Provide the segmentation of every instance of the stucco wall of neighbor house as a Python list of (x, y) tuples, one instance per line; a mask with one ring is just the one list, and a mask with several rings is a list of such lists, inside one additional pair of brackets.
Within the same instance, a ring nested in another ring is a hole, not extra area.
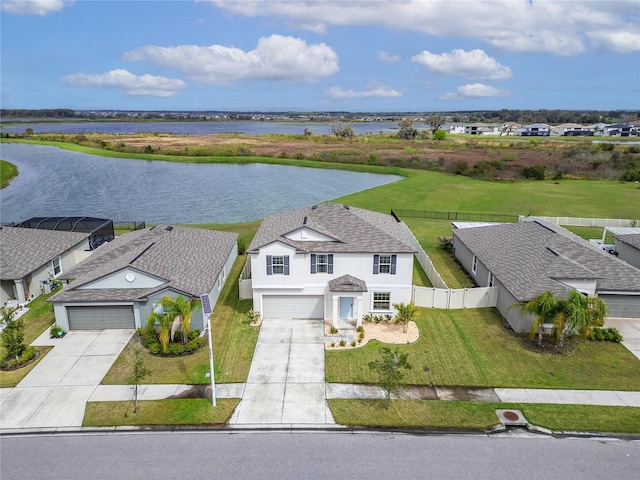
[(162, 285), (165, 281), (131, 268), (126, 268), (108, 276), (82, 286), (77, 289), (114, 289), (153, 288)]
[(5, 306), (8, 301), (14, 297), (13, 288), (14, 283), (13, 280), (2, 280), (0, 283), (0, 306)]
[(566, 279), (558, 278), (554, 280), (574, 288), (580, 292), (586, 294), (594, 296), (596, 293), (597, 282), (596, 279)]
[(640, 269), (640, 251), (632, 246), (622, 242), (616, 241), (614, 247), (618, 254), (618, 258), (635, 267)]
[(523, 314), (519, 307), (511, 307), (518, 303), (511, 293), (496, 279), (495, 284), (498, 288), (498, 294), (497, 309), (515, 332), (520, 333), (529, 332), (533, 323), (534, 319), (533, 315), (529, 314)]
[[(453, 240), (453, 249), (454, 255), (458, 260), (464, 269), (471, 275), (473, 259), (474, 255), (458, 237), (454, 233)], [(472, 279), (476, 277), (472, 275)]]
[(78, 263), (80, 258), (80, 260), (84, 258), (84, 255), (77, 253), (78, 252), (90, 251), (89, 241), (86, 239), (80, 242), (70, 249), (65, 251), (60, 255), (61, 261), (62, 272), (66, 272)]

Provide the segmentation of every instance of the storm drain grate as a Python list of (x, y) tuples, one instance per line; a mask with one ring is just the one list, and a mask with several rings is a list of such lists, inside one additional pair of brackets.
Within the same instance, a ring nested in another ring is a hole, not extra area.
[(520, 410), (500, 410), (496, 410), (496, 414), (503, 425), (508, 426), (527, 426), (528, 422)]

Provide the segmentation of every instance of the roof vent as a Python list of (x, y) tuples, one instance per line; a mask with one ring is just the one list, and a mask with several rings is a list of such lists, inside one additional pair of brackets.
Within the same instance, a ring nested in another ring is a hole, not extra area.
[(318, 206), (317, 205), (313, 205), (311, 208), (311, 210), (313, 210), (317, 209)]
[(167, 231), (171, 231), (173, 230), (173, 226), (168, 226), (164, 229)]
[(306, 225), (307, 223), (308, 218), (306, 215), (303, 220), (303, 225)]
[(349, 210), (349, 206), (347, 205), (343, 205), (343, 208), (347, 210)]

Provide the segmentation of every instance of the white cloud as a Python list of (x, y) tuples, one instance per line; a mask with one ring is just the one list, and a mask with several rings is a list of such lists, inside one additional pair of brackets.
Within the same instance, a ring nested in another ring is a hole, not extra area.
[[(399, 31), (415, 31), (438, 37), (475, 39), (484, 41), (496, 47), (509, 51), (547, 52), (559, 55), (576, 55), (584, 52), (591, 47), (590, 38), (596, 39), (622, 29), (631, 32), (640, 30), (637, 0), (573, 0), (569, 1), (549, 0), (487, 0), (483, 1), (419, 0), (390, 1), (370, 0), (348, 2), (343, 1), (291, 0), (249, 0), (238, 2), (223, 0), (205, 0), (228, 13), (246, 16), (273, 16), (287, 18), (292, 25), (322, 33), (330, 26), (376, 25)], [(600, 41), (597, 46), (620, 51), (620, 41)]]
[(454, 99), (459, 100), (463, 99), (502, 96), (506, 96), (510, 94), (510, 92), (506, 90), (498, 89), (494, 87), (480, 83), (461, 85), (456, 92), (449, 92), (438, 98), (444, 100)]
[(2, 0), (0, 7), (2, 11), (8, 14), (25, 15), (36, 15), (43, 16), (60, 11), (67, 6), (72, 6), (75, 2), (75, 0)]
[(179, 79), (171, 79), (159, 76), (155, 76), (147, 74), (139, 76), (122, 69), (115, 69), (103, 74), (86, 74), (82, 73), (66, 76), (61, 79), (64, 83), (80, 87), (107, 87), (118, 88), (124, 91), (128, 96), (142, 96), (171, 97), (176, 95), (178, 91), (186, 87), (186, 83)]
[(336, 73), (339, 69), (337, 54), (324, 43), (308, 45), (304, 40), (287, 36), (273, 35), (259, 39), (256, 49), (246, 52), (238, 48), (218, 45), (205, 46), (185, 45), (172, 47), (146, 46), (124, 53), (124, 59), (132, 61), (151, 61), (159, 65), (180, 69), (184, 74), (197, 82), (216, 85), (225, 85), (240, 80), (264, 80), (313, 81)]
[(368, 85), (366, 90), (358, 92), (353, 90), (345, 90), (339, 87), (332, 87), (326, 91), (326, 96), (331, 99), (336, 100), (358, 98), (389, 98), (402, 96), (402, 93), (396, 90), (390, 88), (382, 84), (374, 82)]
[(629, 30), (601, 31), (588, 32), (587, 34), (592, 44), (603, 49), (610, 50), (621, 53), (628, 53), (636, 51), (640, 51), (640, 34), (636, 28), (636, 30), (628, 29)]
[(483, 50), (477, 49), (469, 51), (465, 51), (461, 49), (455, 49), (448, 53), (435, 54), (425, 50), (419, 54), (412, 57), (412, 61), (424, 65), (430, 72), (441, 75), (454, 76), (463, 76), (471, 79), (490, 80), (499, 81), (508, 79), (512, 76), (512, 72), (510, 68), (502, 65), (493, 58), (488, 56)]
[(401, 57), (398, 55), (392, 54), (388, 52), (387, 52), (382, 51), (378, 52), (378, 58), (379, 60), (384, 62), (391, 63), (397, 62), (401, 60)]

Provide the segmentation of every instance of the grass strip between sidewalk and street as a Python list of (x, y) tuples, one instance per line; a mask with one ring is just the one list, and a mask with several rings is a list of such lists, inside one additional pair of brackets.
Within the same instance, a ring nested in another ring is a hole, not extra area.
[(128, 426), (197, 425), (201, 426), (226, 424), (241, 399), (217, 399), (215, 408), (213, 407), (210, 399), (198, 399), (171, 399), (147, 401), (139, 401), (139, 411), (134, 413), (134, 400), (124, 401), (102, 402), (87, 402), (82, 426)]
[(424, 428), (486, 430), (500, 424), (495, 409), (517, 409), (521, 411), (529, 423), (555, 431), (625, 433), (640, 433), (640, 408), (611, 406), (539, 404), (493, 403), (447, 401), (392, 400), (390, 410), (386, 410), (386, 400), (340, 399), (329, 399), (328, 403), (336, 422), (348, 426), (399, 428)]

